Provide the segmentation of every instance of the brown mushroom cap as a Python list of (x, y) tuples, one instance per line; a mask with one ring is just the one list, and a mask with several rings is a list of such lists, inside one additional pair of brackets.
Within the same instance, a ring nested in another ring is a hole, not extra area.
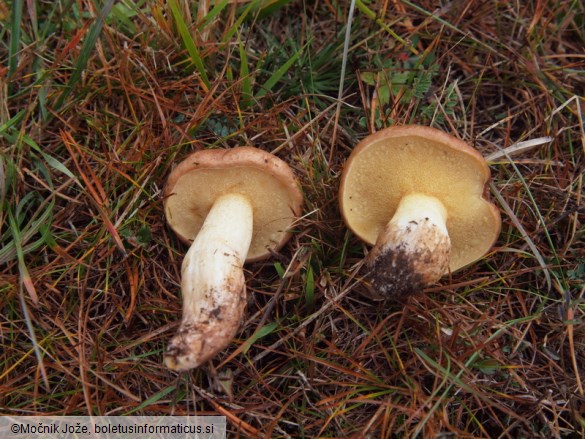
[(240, 147), (227, 150), (201, 150), (190, 155), (179, 164), (169, 175), (164, 192), (164, 205), (167, 222), (182, 241), (188, 244), (195, 238), (215, 200), (218, 196), (228, 193), (237, 193), (243, 195), (251, 202), (253, 209), (253, 236), (246, 261), (254, 261), (270, 256), (270, 250), (276, 251), (281, 248), (290, 237), (289, 228), (301, 212), (303, 198), (294, 175), (288, 165), (277, 157), (265, 151), (252, 147)]
[(447, 227), (452, 246), (449, 268), (454, 271), (482, 257), (491, 247), (499, 235), (501, 222), (498, 209), (483, 197), (485, 186), (490, 176), (490, 170), (480, 153), (462, 141), (434, 128), (413, 125), (387, 128), (365, 138), (355, 147), (345, 165), (341, 180), (339, 196), (341, 212), (348, 227), (359, 237), (371, 245), (375, 244), (379, 234), (392, 218), (402, 197), (412, 193), (421, 193), (435, 197), (441, 201), (447, 210)]

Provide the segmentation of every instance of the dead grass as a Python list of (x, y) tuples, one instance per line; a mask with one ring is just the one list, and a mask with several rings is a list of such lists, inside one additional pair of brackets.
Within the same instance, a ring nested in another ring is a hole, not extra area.
[[(0, 412), (7, 414), (220, 414), (228, 417), (230, 436), (269, 437), (376, 437), (541, 438), (581, 437), (585, 433), (584, 214), (585, 10), (580, 2), (450, 2), (437, 10), (430, 1), (356, 2), (342, 106), (336, 104), (348, 7), (345, 2), (277, 2), (273, 9), (258, 9), (258, 2), (228, 5), (205, 27), (193, 2), (125, 1), (98, 18), (112, 4), (82, 0), (75, 2), (0, 2), (0, 225)], [(385, 125), (421, 122), (440, 127), (473, 144), (485, 156), (525, 140), (552, 137), (510, 158), (503, 152), (492, 163), (492, 196), (503, 209), (503, 230), (494, 250), (478, 263), (451, 276), (404, 306), (372, 302), (361, 287), (360, 266), (367, 248), (346, 229), (339, 216), (336, 195), (342, 164), (359, 138)], [(162, 367), (162, 351), (180, 319), (179, 266), (186, 250), (165, 225), (160, 192), (173, 165), (195, 148), (254, 145), (277, 154), (292, 165), (306, 195), (305, 215), (291, 243), (271, 260), (248, 265), (249, 316), (237, 340), (209, 366), (179, 376)], [(180, 33), (176, 12), (190, 32)], [(246, 344), (267, 326), (266, 335)]]

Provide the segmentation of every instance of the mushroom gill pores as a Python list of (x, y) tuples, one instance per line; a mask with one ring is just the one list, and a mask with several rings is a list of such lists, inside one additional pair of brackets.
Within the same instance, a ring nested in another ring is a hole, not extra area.
[(453, 272), (481, 258), (491, 247), (499, 235), (501, 221), (498, 209), (484, 197), (485, 186), (490, 176), (489, 168), (481, 155), (463, 142), (437, 129), (413, 125), (387, 128), (365, 138), (355, 147), (346, 163), (342, 174), (339, 197), (341, 212), (348, 227), (360, 238), (373, 246), (366, 260), (371, 287), (383, 297), (401, 300), (435, 282), (449, 272)]
[(244, 262), (264, 259), (282, 247), (290, 237), (290, 227), (301, 211), (302, 196), (295, 178), (287, 164), (273, 155), (253, 147), (242, 147), (229, 150), (204, 150), (192, 154), (177, 166), (170, 175), (165, 190), (165, 212), (168, 223), (182, 241), (191, 244), (182, 265), (181, 276), (181, 287), (183, 298), (183, 312), (180, 327), (165, 351), (164, 364), (172, 370), (182, 371), (197, 367), (207, 361), (228, 346), (240, 327), (246, 304), (246, 292), (243, 268)]

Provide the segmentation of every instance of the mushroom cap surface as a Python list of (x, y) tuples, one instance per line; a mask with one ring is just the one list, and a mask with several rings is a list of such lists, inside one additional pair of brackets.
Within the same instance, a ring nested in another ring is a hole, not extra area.
[(303, 197), (293, 173), (287, 163), (272, 154), (254, 147), (239, 147), (231, 149), (201, 150), (191, 154), (175, 167), (169, 176), (164, 191), (164, 206), (167, 222), (180, 239), (187, 244), (191, 243), (198, 233), (208, 213), (218, 196), (229, 193), (241, 194), (249, 200), (253, 208), (253, 235), (246, 262), (259, 260), (269, 256), (271, 251), (278, 251), (291, 237), (289, 230), (293, 222), (301, 213)]
[(369, 244), (374, 245), (380, 233), (392, 218), (402, 197), (409, 194), (420, 193), (436, 197), (448, 211), (446, 224), (452, 246), (449, 267), (451, 272), (463, 267), (482, 257), (491, 247), (499, 235), (501, 223), (499, 211), (494, 205), (484, 198), (485, 185), (490, 177), (490, 169), (481, 154), (462, 141), (440, 130), (423, 126), (411, 125), (387, 128), (365, 138), (356, 145), (345, 165), (341, 179), (339, 197), (341, 213), (347, 225), (356, 235)]

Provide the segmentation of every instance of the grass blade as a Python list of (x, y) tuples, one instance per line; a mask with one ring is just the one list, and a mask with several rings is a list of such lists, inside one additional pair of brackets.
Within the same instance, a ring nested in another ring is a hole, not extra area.
[(278, 326), (278, 322), (272, 322), (253, 332), (255, 333), (243, 343), (242, 350), (243, 353), (246, 353), (255, 342), (260, 339), (273, 332)]
[(24, 109), (20, 111), (9, 120), (4, 123), (5, 124), (0, 125), (0, 135), (5, 135), (9, 129), (13, 127), (22, 120), (26, 112)]
[(183, 43), (189, 54), (192, 62), (201, 76), (201, 78), (205, 86), (205, 91), (208, 91), (210, 87), (210, 83), (203, 63), (195, 42), (192, 37), (182, 16), (178, 6), (176, 0), (169, 0), (169, 4), (178, 30), (182, 39)]
[(238, 18), (230, 28), (225, 34), (222, 39), (222, 43), (227, 43), (231, 38), (241, 27), (241, 25), (248, 15), (258, 4), (260, 0), (252, 0), (246, 7)]
[[(40, 216), (29, 223), (24, 231), (18, 230), (18, 242), (13, 232), (13, 239), (0, 248), (0, 265), (8, 262), (19, 256), (19, 250), (22, 257), (39, 249), (46, 242), (51, 239), (49, 230), (42, 228), (52, 221), (52, 207), (53, 203), (50, 208), (45, 209), (42, 205), (33, 216), (33, 219), (42, 209), (42, 213)], [(39, 231), (41, 234), (40, 238), (29, 244), (26, 243)]]
[(309, 264), (306, 274), (305, 285), (305, 299), (308, 310), (312, 310), (315, 302), (315, 293), (314, 295), (315, 288), (314, 273), (312, 268)]
[(531, 250), (533, 255), (542, 269), (547, 285), (547, 289), (549, 292), (552, 286), (552, 281), (548, 266), (538, 248), (530, 237), (530, 236), (517, 217), (510, 206), (500, 193), (493, 183), (492, 181), (489, 184), (491, 191), (494, 195), (525, 241)]
[(242, 42), (238, 37), (238, 43), (240, 59), (240, 73), (239, 71), (242, 87), (242, 106), (247, 107), (251, 104), (252, 94), (252, 86), (250, 77), (249, 66), (244, 44)]
[[(8, 82), (12, 78), (18, 65), (18, 54), (20, 46), (21, 27), (23, 4), (23, 0), (15, 0), (12, 5), (11, 28), (11, 33), (9, 50), (8, 69)], [(11, 94), (11, 85), (9, 85), (9, 94)]]
[(75, 86), (80, 80), (82, 74), (86, 67), (90, 57), (94, 49), (106, 19), (113, 5), (114, 0), (107, 0), (98, 15), (96, 20), (91, 27), (83, 44), (80, 54), (75, 63), (73, 72), (65, 88), (59, 97), (55, 108), (60, 110), (65, 100), (70, 94)]
[(38, 296), (25, 262), (22, 246), (22, 235), (14, 215), (9, 210), (8, 215), (8, 219), (12, 235), (18, 262), (18, 266), (21, 284), (25, 287), (29, 295), (35, 306), (38, 306)]
[(41, 375), (47, 389), (51, 388), (50, 387), (48, 377), (45, 369), (40, 346), (37, 341), (32, 321), (24, 297), (22, 285), (21, 285), (19, 293), (19, 297), (21, 306), (23, 312), (24, 318), (29, 334), (38, 363)]
[(221, 0), (219, 3), (218, 1), (210, 12), (206, 15), (202, 21), (198, 26), (198, 29), (202, 29), (215, 19), (221, 12), (230, 2), (230, 0)]
[(126, 416), (135, 413), (157, 402), (176, 389), (176, 386), (173, 385), (165, 388), (159, 392), (155, 394), (146, 400), (138, 406), (129, 411), (123, 414)]
[(417, 56), (418, 52), (415, 47), (414, 47), (396, 33), (378, 17), (376, 13), (370, 9), (368, 7), (362, 0), (356, 0), (355, 4), (360, 11), (369, 18), (373, 20), (397, 41), (399, 42), (412, 53)]
[(268, 80), (264, 83), (260, 90), (256, 93), (255, 97), (258, 99), (262, 97), (272, 90), (272, 89), (280, 80), (284, 75), (297, 60), (305, 47), (304, 46), (296, 52), (291, 58), (272, 74)]

